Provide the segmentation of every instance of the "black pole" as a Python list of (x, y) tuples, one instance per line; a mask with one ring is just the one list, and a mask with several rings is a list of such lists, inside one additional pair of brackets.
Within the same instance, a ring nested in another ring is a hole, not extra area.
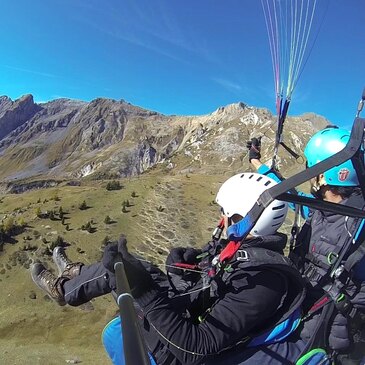
[(130, 293), (130, 289), (125, 272), (123, 262), (118, 262), (114, 265), (117, 285), (117, 301), (119, 308), (121, 319), (121, 326), (123, 342), (125, 362), (126, 365), (149, 365), (151, 364), (149, 359), (144, 341), (142, 337), (135, 310), (133, 298)]

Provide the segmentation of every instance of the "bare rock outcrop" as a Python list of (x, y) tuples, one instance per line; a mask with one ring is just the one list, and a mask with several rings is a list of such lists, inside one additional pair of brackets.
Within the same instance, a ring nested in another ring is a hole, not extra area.
[(33, 117), (36, 113), (42, 109), (42, 107), (33, 102), (33, 95), (26, 95), (14, 101), (4, 96), (0, 98), (0, 140), (4, 137), (9, 133), (17, 128), (26, 122)]
[[(197, 116), (168, 116), (138, 107), (124, 101), (99, 98), (88, 103), (79, 100), (59, 99), (37, 105), (30, 94), (14, 101), (6, 97), (0, 97), (0, 180), (11, 181), (28, 178), (57, 179), (70, 179), (86, 177), (99, 178), (129, 177), (141, 174), (153, 167), (160, 166), (175, 174), (198, 171), (205, 173), (232, 172), (242, 168), (246, 154), (245, 141), (254, 136), (263, 136), (263, 159), (270, 159), (276, 130), (276, 118), (266, 109), (255, 108), (241, 102), (220, 107), (210, 114)], [(310, 113), (300, 117), (288, 117), (284, 131), (284, 139), (299, 154), (309, 137), (309, 136), (329, 122), (322, 117)], [(294, 162), (284, 151), (279, 157), (279, 165), (291, 168)]]

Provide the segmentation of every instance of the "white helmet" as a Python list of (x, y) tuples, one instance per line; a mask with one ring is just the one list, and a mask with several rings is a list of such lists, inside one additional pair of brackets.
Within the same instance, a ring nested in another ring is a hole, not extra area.
[[(224, 182), (220, 188), (216, 197), (216, 201), (222, 208), (224, 213), (227, 217), (231, 217), (235, 214), (239, 214), (244, 218), (254, 205), (261, 194), (269, 188), (277, 184), (273, 179), (265, 175), (249, 172), (235, 175)], [(274, 200), (264, 211), (249, 234), (256, 236), (262, 236), (274, 234), (279, 228), (285, 220), (288, 208), (288, 204), (282, 201)]]

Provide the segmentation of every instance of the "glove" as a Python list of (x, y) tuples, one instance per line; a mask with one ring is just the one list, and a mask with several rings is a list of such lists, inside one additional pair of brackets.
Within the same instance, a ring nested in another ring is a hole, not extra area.
[(122, 234), (119, 239), (118, 241), (115, 241), (111, 244), (109, 244), (105, 247), (103, 256), (102, 261), (103, 265), (110, 271), (114, 273), (115, 271), (114, 267), (115, 263), (122, 261), (122, 251), (124, 246), (126, 246), (127, 242), (126, 238), (124, 234)]
[(177, 275), (184, 276), (185, 270), (173, 267), (177, 263), (181, 263), (194, 265), (198, 263), (199, 259), (196, 258), (202, 251), (192, 248), (188, 248), (178, 247), (172, 249), (167, 257), (166, 262), (166, 271)]
[(120, 262), (122, 260), (122, 256), (119, 251), (118, 248), (118, 243), (114, 242), (116, 243), (110, 244), (109, 244), (105, 247), (102, 259), (102, 263), (106, 269), (114, 273), (115, 272), (114, 267), (114, 266), (116, 262)]
[(137, 299), (150, 290), (159, 288), (152, 278), (150, 274), (141, 263), (141, 262), (128, 252), (127, 245), (127, 240), (123, 234), (119, 239), (117, 244), (118, 250), (122, 257), (122, 261), (124, 265), (125, 272), (130, 286), (131, 292), (134, 298)]
[(261, 157), (261, 152), (260, 154), (261, 146), (261, 137), (257, 138), (253, 137), (250, 141), (247, 141), (246, 146), (249, 151), (249, 161), (250, 163), (252, 159), (258, 159), (258, 161)]

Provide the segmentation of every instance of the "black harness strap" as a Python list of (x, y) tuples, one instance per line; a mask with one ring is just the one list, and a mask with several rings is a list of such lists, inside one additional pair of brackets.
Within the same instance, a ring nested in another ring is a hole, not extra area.
[(280, 145), (292, 156), (297, 160), (301, 157), (300, 155), (295, 152), (283, 142), (280, 142)]
[(358, 242), (357, 246), (353, 252), (349, 254), (349, 255), (344, 264), (344, 268), (347, 272), (351, 272), (354, 267), (365, 257), (365, 221), (362, 221), (357, 229), (362, 231), (355, 237), (357, 242)]
[(344, 216), (354, 217), (365, 218), (365, 211), (347, 205), (343, 205), (304, 196), (297, 195), (286, 193), (282, 193), (276, 197), (276, 199), (285, 201), (296, 204), (305, 205), (315, 210), (325, 211)]
[(317, 258), (311, 253), (307, 253), (305, 256), (305, 260), (306, 260), (321, 268), (325, 270), (329, 270), (331, 267), (331, 265), (323, 262)]

